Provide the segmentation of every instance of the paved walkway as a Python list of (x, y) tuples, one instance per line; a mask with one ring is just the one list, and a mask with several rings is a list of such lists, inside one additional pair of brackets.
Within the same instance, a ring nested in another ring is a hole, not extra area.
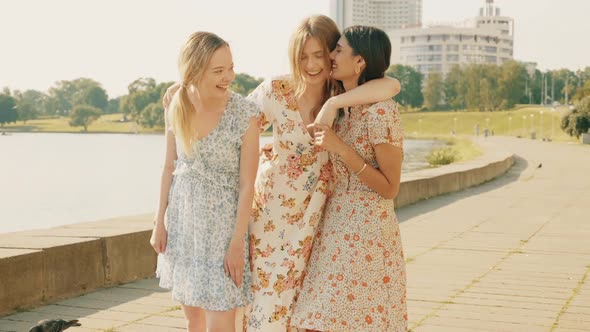
[[(408, 297), (410, 324), (413, 332), (464, 331), (551, 331), (573, 332), (590, 331), (590, 146), (542, 142), (494, 137), (481, 143), (491, 148), (506, 147), (519, 155), (516, 165), (505, 176), (473, 189), (428, 200), (399, 210), (403, 240), (408, 262)], [(36, 321), (49, 317), (80, 319), (83, 326), (70, 331), (182, 331), (185, 322), (177, 304), (171, 301), (169, 294), (158, 289), (154, 280), (150, 279), (96, 292), (0, 319), (0, 331), (24, 331)]]

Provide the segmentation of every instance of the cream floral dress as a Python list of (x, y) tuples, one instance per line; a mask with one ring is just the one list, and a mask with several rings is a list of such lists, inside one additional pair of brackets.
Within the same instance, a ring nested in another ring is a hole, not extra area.
[[(318, 228), (308, 269), (292, 320), (293, 326), (322, 331), (398, 332), (407, 330), (406, 283), (405, 264), (398, 222), (394, 210), (393, 199), (385, 199), (367, 186), (352, 174), (338, 155), (330, 154), (334, 166), (335, 184), (334, 192), (326, 202), (325, 215)], [(378, 167), (374, 147), (379, 144), (389, 144), (403, 149), (403, 137), (400, 116), (393, 101), (384, 101), (369, 106), (353, 108), (338, 119), (335, 128), (336, 133), (370, 165)]]
[(273, 125), (273, 142), (272, 151), (268, 149), (262, 155), (256, 184), (252, 219), (249, 227), (250, 241), (250, 253), (253, 282), (252, 287), (254, 301), (250, 308), (246, 308), (244, 323), (244, 329), (248, 331), (282, 332), (296, 330), (289, 327), (294, 304), (299, 291), (311, 251), (315, 229), (321, 217), (328, 191), (328, 180), (331, 170), (327, 152), (313, 145), (313, 140), (304, 125), (298, 110), (293, 89), (285, 76), (265, 81), (246, 98), (260, 105), (262, 112), (260, 122), (262, 130), (266, 130), (269, 126)]

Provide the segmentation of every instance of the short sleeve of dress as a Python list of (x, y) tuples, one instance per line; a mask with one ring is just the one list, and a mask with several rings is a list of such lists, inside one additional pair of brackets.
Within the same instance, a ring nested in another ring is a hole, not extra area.
[(261, 132), (265, 131), (273, 124), (274, 118), (272, 103), (272, 79), (266, 79), (253, 91), (245, 99), (252, 102), (258, 106), (261, 112), (259, 113), (258, 120), (259, 127)]
[(403, 130), (400, 115), (394, 102), (388, 102), (375, 103), (369, 110), (369, 122), (368, 127), (369, 139), (372, 145), (376, 145), (386, 143), (403, 149)]
[(260, 109), (257, 104), (238, 95), (235, 95), (236, 101), (234, 105), (235, 109), (232, 123), (232, 127), (233, 137), (239, 141), (237, 142), (241, 145), (243, 136), (248, 129), (250, 124), (250, 120), (253, 116), (258, 119), (260, 116)]

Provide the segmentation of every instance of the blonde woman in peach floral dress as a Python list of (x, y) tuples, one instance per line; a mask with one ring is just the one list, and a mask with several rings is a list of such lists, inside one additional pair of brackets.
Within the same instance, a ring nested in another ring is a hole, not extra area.
[[(388, 100), (372, 104), (346, 109), (338, 118), (334, 130), (325, 125), (315, 125), (316, 145), (329, 151), (335, 177), (335, 189), (327, 201), (324, 216), (319, 224), (306, 276), (292, 318), (292, 326), (319, 331), (371, 331), (388, 332), (407, 331), (405, 264), (398, 224), (394, 211), (393, 200), (399, 189), (402, 159), (403, 137), (399, 114), (393, 101)], [(332, 77), (342, 82), (344, 89), (348, 91), (370, 80), (382, 77), (389, 64), (391, 46), (386, 34), (378, 28), (356, 26), (345, 29), (336, 49), (331, 54), (333, 65)]]
[(250, 332), (276, 332), (297, 331), (289, 326), (295, 302), (306, 270), (306, 266), (311, 250), (316, 228), (321, 217), (329, 190), (328, 183), (331, 167), (328, 161), (328, 153), (314, 144), (314, 140), (307, 126), (316, 120), (316, 116), (322, 105), (328, 110), (346, 106), (367, 103), (390, 98), (399, 92), (399, 81), (389, 78), (384, 78), (332, 98), (335, 82), (330, 79), (331, 65), (329, 54), (336, 46), (340, 33), (335, 23), (327, 16), (312, 16), (304, 20), (292, 35), (289, 52), (292, 72), (290, 76), (278, 77), (265, 81), (246, 98), (257, 103), (262, 109), (261, 125), (262, 131), (273, 125), (273, 148), (262, 155), (256, 182), (253, 215), (249, 228), (254, 300), (252, 306), (246, 309), (244, 329)]

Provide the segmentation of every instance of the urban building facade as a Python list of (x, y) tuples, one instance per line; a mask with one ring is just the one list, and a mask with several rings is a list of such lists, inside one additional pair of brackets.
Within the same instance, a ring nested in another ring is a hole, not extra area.
[(354, 25), (367, 25), (374, 26), (386, 31), (403, 28), (413, 27), (417, 27), (421, 26), (422, 16), (422, 0), (331, 0), (330, 7), (331, 16), (336, 22), (341, 29)]
[(392, 63), (398, 63), (411, 66), (426, 75), (436, 72), (446, 75), (454, 65), (471, 63), (488, 64), (500, 64), (513, 59), (514, 37), (514, 19), (500, 15), (500, 9), (495, 5), (493, 0), (485, 0), (485, 5), (480, 10), (479, 16), (459, 24), (438, 24), (423, 28), (416, 28), (387, 30), (392, 42)]

